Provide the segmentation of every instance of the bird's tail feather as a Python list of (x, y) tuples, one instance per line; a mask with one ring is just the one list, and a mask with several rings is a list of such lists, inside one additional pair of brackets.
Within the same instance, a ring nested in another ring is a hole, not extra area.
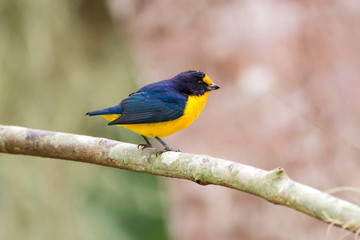
[(102, 115), (108, 115), (117, 114), (121, 114), (123, 110), (120, 104), (118, 105), (117, 105), (113, 107), (108, 108), (100, 110), (92, 111), (85, 114), (91, 116)]

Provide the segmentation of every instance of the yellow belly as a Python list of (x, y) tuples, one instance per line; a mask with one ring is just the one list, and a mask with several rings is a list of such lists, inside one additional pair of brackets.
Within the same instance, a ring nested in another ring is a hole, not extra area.
[[(147, 137), (165, 137), (170, 135), (174, 133), (191, 125), (193, 121), (197, 118), (205, 105), (208, 97), (209, 92), (207, 92), (201, 96), (189, 96), (183, 115), (177, 119), (164, 122), (152, 123), (135, 124), (131, 124), (117, 125), (122, 126), (128, 129), (138, 133)], [(100, 115), (110, 121), (117, 119), (121, 114), (113, 114), (111, 115)]]

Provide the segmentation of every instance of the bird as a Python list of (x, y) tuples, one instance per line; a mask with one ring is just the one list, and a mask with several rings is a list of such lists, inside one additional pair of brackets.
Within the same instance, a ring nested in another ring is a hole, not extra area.
[(181, 151), (172, 148), (164, 142), (161, 138), (168, 136), (191, 125), (201, 112), (208, 98), (209, 92), (220, 88), (204, 73), (200, 71), (189, 70), (180, 73), (172, 78), (149, 84), (132, 93), (115, 106), (99, 110), (87, 112), (86, 115), (93, 116), (100, 115), (109, 121), (108, 125), (118, 125), (126, 128), (141, 135), (147, 144), (139, 144), (138, 148), (144, 149), (153, 147), (148, 138), (155, 138), (165, 149), (156, 152), (160, 154), (167, 151)]

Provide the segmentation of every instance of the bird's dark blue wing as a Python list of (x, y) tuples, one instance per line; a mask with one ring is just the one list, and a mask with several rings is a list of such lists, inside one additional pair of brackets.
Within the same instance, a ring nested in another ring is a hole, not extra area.
[(138, 92), (132, 94), (127, 98), (123, 100), (120, 104), (123, 110), (121, 116), (117, 119), (109, 123), (109, 125), (122, 124), (154, 123), (167, 121), (176, 119), (183, 115), (184, 109), (187, 101), (187, 97), (183, 95), (176, 93), (172, 91), (166, 92), (163, 91), (155, 92), (138, 91)]

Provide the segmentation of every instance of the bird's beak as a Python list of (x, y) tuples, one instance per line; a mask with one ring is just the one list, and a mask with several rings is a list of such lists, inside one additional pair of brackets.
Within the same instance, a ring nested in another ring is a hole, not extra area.
[(210, 85), (206, 86), (206, 90), (209, 91), (215, 90), (221, 88), (219, 86), (213, 83)]

